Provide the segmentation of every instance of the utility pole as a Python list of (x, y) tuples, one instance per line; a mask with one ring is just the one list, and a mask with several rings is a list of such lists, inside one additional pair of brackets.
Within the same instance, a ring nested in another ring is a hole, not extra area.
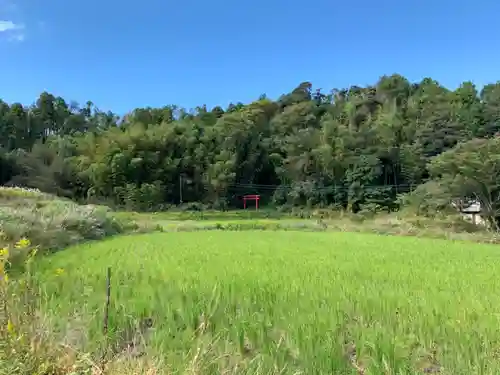
[(182, 189), (182, 175), (180, 175), (179, 178), (179, 188), (180, 204), (184, 203), (183, 202)]

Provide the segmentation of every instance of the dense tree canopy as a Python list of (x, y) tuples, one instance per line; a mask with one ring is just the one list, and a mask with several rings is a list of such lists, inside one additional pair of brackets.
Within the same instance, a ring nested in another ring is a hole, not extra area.
[[(455, 186), (467, 186), (455, 196), (483, 196), (485, 201), (497, 199), (498, 186), (484, 191), (484, 182), (474, 184), (474, 168), (490, 168), (481, 172), (484, 177), (496, 172), (498, 158), (480, 154), (469, 160), (467, 154), (485, 146), (498, 156), (500, 145), (493, 136), (500, 130), (500, 83), (486, 85), (479, 93), (473, 83), (465, 82), (455, 90), (450, 90), (429, 78), (413, 84), (400, 75), (382, 76), (373, 86), (321, 91), (306, 82), (276, 100), (264, 97), (245, 105), (240, 103), (209, 109), (204, 105), (188, 111), (173, 105), (157, 108), (137, 108), (121, 118), (110, 112), (102, 112), (90, 101), (81, 106), (44, 92), (32, 106), (0, 101), (0, 184), (23, 185), (81, 200), (95, 200), (145, 210), (182, 202), (198, 202), (217, 207), (242, 205), (239, 197), (243, 194), (260, 193), (271, 203), (282, 205), (333, 206), (357, 212), (361, 209), (395, 209), (398, 194), (408, 192), (432, 178), (453, 180)], [(498, 205), (489, 202), (490, 210), (499, 210)]]

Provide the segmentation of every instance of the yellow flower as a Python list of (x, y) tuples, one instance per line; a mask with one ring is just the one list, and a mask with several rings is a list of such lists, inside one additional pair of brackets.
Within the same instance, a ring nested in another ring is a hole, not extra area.
[(9, 254), (9, 251), (7, 247), (0, 249), (0, 257), (4, 258), (8, 258)]
[(12, 334), (13, 332), (14, 334), (14, 326), (11, 320), (9, 318), (7, 325), (7, 331)]
[(27, 239), (23, 237), (23, 238), (20, 239), (15, 245), (16, 248), (25, 248), (30, 246), (31, 242)]
[(64, 273), (64, 269), (60, 268), (57, 268), (55, 271), (56, 275), (59, 276), (63, 274)]

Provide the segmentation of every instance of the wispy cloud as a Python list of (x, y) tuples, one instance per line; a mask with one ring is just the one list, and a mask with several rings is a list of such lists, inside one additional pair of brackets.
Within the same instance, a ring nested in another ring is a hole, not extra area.
[(0, 32), (6, 32), (4, 31), (14, 30), (18, 29), (20, 25), (18, 25), (11, 21), (4, 21), (0, 20)]
[(23, 21), (24, 17), (22, 10), (19, 6), (19, 0), (0, 0), (0, 40), (5, 40), (11, 42), (22, 42), (26, 36), (26, 28)]
[(25, 38), (25, 28), (24, 24), (19, 24), (9, 20), (0, 20), (0, 33), (5, 35), (9, 41), (16, 42), (22, 42)]

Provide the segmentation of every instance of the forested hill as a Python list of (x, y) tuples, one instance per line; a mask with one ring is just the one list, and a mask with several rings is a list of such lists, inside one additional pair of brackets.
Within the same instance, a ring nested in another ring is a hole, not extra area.
[(397, 194), (413, 189), (433, 176), (443, 177), (458, 159), (445, 154), (437, 161), (431, 160), (449, 149), (461, 155), (467, 150), (479, 151), (480, 146), (496, 147), (494, 135), (500, 128), (500, 82), (487, 85), (480, 92), (471, 82), (464, 82), (457, 90), (449, 90), (430, 78), (414, 84), (399, 75), (383, 76), (374, 86), (327, 90), (315, 88), (306, 81), (274, 101), (263, 96), (249, 104), (237, 104), (209, 109), (204, 105), (188, 111), (173, 105), (157, 108), (138, 108), (121, 118), (110, 112), (104, 113), (90, 102), (82, 106), (44, 92), (32, 106), (0, 102), (0, 184), (23, 185), (81, 200), (106, 201), (139, 209), (152, 209), (181, 202), (200, 202), (217, 206), (242, 204), (237, 198), (243, 194), (260, 193), (276, 204), (288, 204), (317, 206), (336, 205), (355, 211), (367, 206), (395, 207)]

